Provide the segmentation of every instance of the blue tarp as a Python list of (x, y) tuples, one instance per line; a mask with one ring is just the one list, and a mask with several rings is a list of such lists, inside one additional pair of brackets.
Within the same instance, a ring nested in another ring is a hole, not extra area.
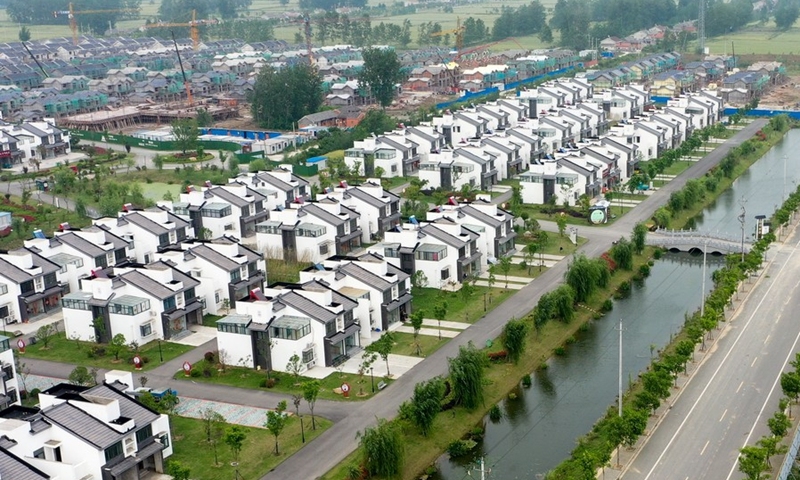
[(210, 134), (213, 135), (224, 135), (240, 137), (247, 139), (258, 140), (263, 140), (267, 138), (274, 138), (280, 136), (281, 134), (277, 132), (244, 130), (215, 128), (201, 128), (200, 131), (202, 135)]
[[(747, 115), (750, 116), (771, 117), (783, 114), (787, 115), (791, 118), (800, 120), (800, 111), (773, 110), (761, 109), (755, 109), (748, 111)], [(732, 115), (738, 112), (739, 109), (729, 107), (724, 109), (723, 114), (726, 115)]]

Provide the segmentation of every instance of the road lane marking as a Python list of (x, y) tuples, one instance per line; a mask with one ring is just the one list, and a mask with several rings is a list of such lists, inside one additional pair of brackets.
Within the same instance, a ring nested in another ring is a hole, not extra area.
[[(731, 345), (728, 351), (704, 387), (688, 412), (669, 441), (656, 460), (644, 479), (649, 480), (667, 452), (690, 418), (693, 412), (702, 399), (739, 342), (746, 332), (748, 327), (756, 316), (762, 304), (769, 298), (769, 294), (772, 289), (778, 282), (778, 280), (794, 254), (798, 245), (800, 245), (800, 241), (798, 241), (786, 260), (763, 295), (750, 317), (741, 329), (739, 334)], [(735, 464), (727, 478), (729, 479), (736, 466)], [(797, 337), (800, 338), (800, 332)], [(795, 351), (793, 346), (792, 351)]]
[(719, 421), (722, 422), (722, 421), (727, 413), (728, 409), (727, 409), (723, 412), (722, 416), (721, 416)]
[(701, 457), (703, 455), (706, 449), (710, 442), (710, 440), (708, 440), (705, 444), (700, 453)]
[(752, 368), (756, 362), (756, 361), (758, 358), (759, 357), (755, 357), (752, 362), (751, 365)]
[(771, 335), (769, 335), (765, 338), (764, 342), (765, 346), (766, 344), (770, 338)]
[(740, 391), (742, 387), (744, 382), (742, 381), (738, 387), (736, 391), (736, 393), (740, 393), (738, 392)]

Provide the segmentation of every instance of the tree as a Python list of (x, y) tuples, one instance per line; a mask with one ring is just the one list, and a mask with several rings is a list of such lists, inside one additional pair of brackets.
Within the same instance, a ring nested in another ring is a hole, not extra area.
[(108, 345), (108, 349), (114, 357), (115, 361), (119, 361), (119, 356), (126, 347), (126, 342), (125, 338), (123, 334), (119, 333), (114, 336), (111, 340)]
[(484, 399), (483, 381), (485, 376), (485, 369), (488, 361), (485, 352), (478, 349), (471, 342), (466, 346), (461, 346), (457, 357), (448, 359), (450, 377), (453, 383), (453, 388), (457, 403), (463, 406), (468, 410), (473, 410), (483, 403)]
[(168, 464), (167, 473), (175, 480), (190, 480), (191, 469), (180, 462), (174, 460), (170, 460)]
[(786, 436), (788, 431), (791, 426), (791, 421), (786, 414), (781, 411), (776, 411), (772, 417), (768, 421), (768, 426), (772, 435), (783, 438), (782, 437)]
[(414, 343), (416, 350), (416, 355), (421, 357), (421, 347), (420, 343), (418, 339), (419, 332), (423, 325), (424, 314), (424, 310), (416, 310), (409, 315), (410, 321), (413, 331), (413, 335)]
[(757, 446), (745, 446), (740, 451), (740, 455), (738, 461), (738, 468), (741, 473), (745, 474), (748, 480), (761, 480), (767, 478), (762, 474), (769, 470), (767, 463), (767, 452), (763, 447)]
[(402, 81), (401, 64), (394, 49), (368, 48), (362, 51), (363, 67), (358, 77), (359, 89), (368, 90), (378, 101), (384, 109), (390, 105), (396, 93), (396, 85)]
[(22, 26), (19, 31), (18, 36), (20, 42), (26, 42), (30, 41), (31, 37), (31, 33), (29, 28), (26, 26)]
[(270, 67), (262, 68), (257, 78), (250, 98), (253, 118), (261, 127), (276, 129), (291, 130), (295, 122), (305, 115), (317, 112), (322, 104), (322, 79), (316, 68), (304, 63), (299, 63), (294, 65), (276, 70)]
[(228, 169), (230, 173), (232, 176), (236, 176), (239, 172), (239, 162), (235, 155), (231, 155), (228, 159), (227, 164), (228, 162)]
[(423, 435), (427, 436), (431, 428), (437, 414), (441, 409), (441, 403), (445, 388), (443, 380), (439, 377), (434, 377), (433, 379), (415, 384), (414, 393), (411, 400), (411, 418), (414, 424), (421, 430)]
[(391, 376), (389, 369), (388, 357), (394, 346), (395, 338), (392, 332), (386, 331), (378, 340), (367, 346), (365, 350), (369, 352), (378, 354), (383, 359), (386, 364), (387, 370), (387, 377)]
[(384, 478), (391, 478), (399, 474), (402, 468), (404, 448), (401, 435), (397, 426), (393, 423), (381, 418), (375, 426), (366, 428), (363, 432), (357, 434), (363, 455), (363, 462), (369, 475)]
[(207, 109), (203, 108), (197, 108), (196, 122), (199, 127), (209, 127), (214, 123), (213, 117)]
[(196, 149), (197, 144), (197, 140), (199, 136), (199, 131), (197, 122), (193, 119), (180, 119), (172, 122), (171, 127), (175, 144), (182, 152), (184, 155), (188, 151)]
[(246, 432), (240, 425), (231, 425), (227, 430), (224, 437), (225, 444), (229, 446), (234, 457), (234, 461), (238, 462), (240, 454), (247, 436)]
[(43, 348), (46, 349), (48, 348), (50, 342), (56, 333), (55, 326), (52, 324), (48, 324), (42, 326), (37, 329), (36, 334), (36, 340), (43, 343)]
[(155, 167), (159, 170), (163, 170), (164, 163), (164, 159), (161, 155), (157, 154), (156, 154), (153, 159), (153, 163)]
[(798, 396), (800, 396), (800, 374), (794, 371), (790, 372), (786, 372), (781, 375), (780, 381), (782, 390), (785, 395), (797, 402)]
[(314, 413), (314, 408), (321, 386), (318, 380), (314, 379), (309, 381), (304, 382), (302, 386), (303, 392), (303, 397), (306, 401), (309, 407), (311, 413), (312, 419), (312, 428), (316, 430), (315, 418)]
[(248, 164), (248, 171), (251, 172), (265, 171), (267, 168), (265, 160), (261, 159), (255, 159)]
[(202, 418), (204, 430), (207, 438), (207, 442), (212, 445), (214, 454), (215, 465), (219, 464), (217, 453), (217, 445), (224, 434), (225, 418), (219, 413), (211, 408), (205, 408), (202, 413)]
[[(372, 366), (377, 359), (377, 355), (370, 352), (365, 351), (362, 355), (362, 360), (358, 368), (359, 382), (359, 395), (362, 396), (364, 395), (363, 386), (364, 380), (364, 376), (372, 367)], [(374, 382), (373, 384), (373, 391), (374, 389)]]
[(512, 319), (505, 324), (502, 337), (505, 350), (508, 352), (508, 359), (514, 363), (518, 362), (525, 350), (527, 338), (528, 326), (523, 319)]
[(632, 270), (633, 266), (633, 256), (634, 248), (630, 241), (623, 237), (622, 236), (610, 250), (610, 255), (619, 268), (626, 270)]
[(535, 256), (539, 249), (539, 245), (535, 241), (530, 243), (526, 244), (523, 250), (524, 255), (526, 263), (528, 267), (528, 273), (530, 276), (530, 271), (533, 263), (535, 259)]
[(448, 307), (448, 303), (443, 300), (435, 305), (433, 308), (433, 316), (437, 319), (439, 327), (439, 340), (441, 340), (441, 323), (445, 318), (447, 313)]
[(299, 381), (300, 376), (303, 366), (298, 355), (294, 353), (290, 358), (286, 366), (286, 371), (293, 375), (296, 383)]
[(413, 288), (419, 289), (424, 288), (428, 286), (428, 280), (426, 276), (422, 270), (418, 270), (413, 274), (411, 276), (411, 283)]
[(505, 289), (508, 290), (508, 274), (510, 273), (511, 265), (511, 257), (507, 256), (502, 256), (499, 260), (498, 265), (497, 263), (499, 269), (503, 274), (505, 278)]
[(793, 25), (800, 16), (800, 2), (797, 0), (779, 0), (774, 10), (774, 16), (776, 27), (783, 30), (787, 29), (793, 26)]
[(87, 368), (83, 366), (76, 366), (71, 372), (68, 377), (68, 382), (75, 385), (86, 386), (92, 386), (96, 383), (93, 377)]
[(275, 438), (275, 455), (279, 455), (279, 446), (278, 439), (288, 422), (288, 417), (285, 412), (287, 408), (287, 402), (284, 400), (279, 402), (275, 410), (269, 410), (266, 414), (267, 419), (264, 425)]
[(646, 237), (648, 230), (645, 224), (640, 222), (635, 225), (632, 234), (631, 239), (633, 244), (633, 248), (634, 252), (638, 255), (642, 253), (645, 247)]

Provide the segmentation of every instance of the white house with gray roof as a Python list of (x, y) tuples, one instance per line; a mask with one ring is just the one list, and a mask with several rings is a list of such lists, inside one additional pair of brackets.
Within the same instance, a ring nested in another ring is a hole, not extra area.
[(498, 163), (501, 163), (496, 153), (476, 144), (452, 149), (446, 149), (429, 156), (428, 160), (420, 164), (419, 178), (428, 182), (425, 187), (432, 188), (441, 188), (447, 190), (459, 190), (462, 186), (467, 185), (480, 190), (487, 190), (498, 181), (499, 175)]
[(49, 238), (45, 237), (41, 231), (36, 232), (34, 238), (24, 241), (26, 247), (38, 253), (61, 267), (57, 274), (58, 281), (62, 284), (68, 285), (70, 291), (80, 290), (79, 279), (91, 275), (94, 270), (108, 268), (128, 261), (132, 248), (131, 242), (111, 233), (111, 231), (96, 225), (80, 229), (72, 229), (66, 224), (61, 224), (60, 228)]
[(288, 259), (299, 259), (316, 263), (332, 255), (344, 255), (360, 249), (363, 235), (359, 222), (360, 214), (337, 200), (327, 197), (315, 202), (292, 203), (289, 208), (278, 208), (270, 212), (270, 220), (256, 225), (258, 251), (262, 251), (267, 258)]
[(40, 393), (38, 406), (34, 408), (17, 406), (0, 411), (0, 476), (13, 480), (76, 479), (127, 480), (140, 477), (143, 472), (163, 473), (165, 469), (164, 460), (173, 453), (168, 416), (149, 409), (134, 399), (129, 393), (133, 388), (132, 373), (112, 372), (106, 375), (107, 382), (93, 387), (87, 387), (63, 383), (55, 385)]
[(494, 263), (501, 257), (511, 255), (515, 252), (515, 243), (516, 233), (513, 228), (514, 215), (483, 199), (479, 199), (472, 202), (458, 204), (452, 197), (447, 204), (435, 207), (427, 213), (427, 219), (431, 221), (441, 218), (446, 218), (479, 235), (479, 248), (484, 254), (482, 258), (484, 266)]
[(399, 224), (401, 219), (400, 208), (400, 197), (382, 187), (379, 179), (373, 178), (358, 186), (351, 186), (341, 181), (339, 185), (317, 195), (317, 200), (324, 198), (330, 198), (338, 201), (352, 210), (359, 213), (359, 223), (362, 233), (362, 243), (369, 243), (383, 237), (384, 233)]
[(299, 284), (273, 284), (261, 291), (255, 290), (249, 300), (237, 302), (235, 314), (229, 315), (217, 321), (217, 349), (226, 353), (230, 364), (234, 364), (285, 371), (290, 358), (294, 355), (300, 357), (303, 371), (319, 365), (327, 367), (339, 365), (360, 350), (362, 328), (357, 319), (368, 318), (369, 303), (364, 300), (355, 300), (336, 291), (320, 281), (314, 280)]
[(574, 207), (582, 195), (586, 195), (590, 198), (597, 196), (600, 192), (602, 181), (602, 176), (598, 174), (598, 169), (575, 155), (569, 155), (558, 159), (546, 161), (541, 164), (530, 166), (529, 170), (519, 176), (523, 202), (529, 204), (543, 204), (552, 201), (559, 205), (567, 204)]
[(217, 315), (234, 308), (237, 301), (248, 298), (251, 290), (264, 287), (266, 276), (266, 266), (262, 255), (239, 243), (236, 239), (229, 237), (222, 237), (212, 240), (190, 240), (165, 248), (156, 254), (157, 259), (171, 264), (200, 282), (196, 294), (203, 298), (206, 308), (206, 313)]
[[(132, 263), (114, 267), (108, 271), (96, 271), (93, 276), (81, 280), (81, 290), (69, 293), (62, 300), (65, 330), (70, 338), (78, 338), (85, 341), (94, 341), (99, 338), (101, 342), (107, 342), (117, 334), (123, 334), (127, 343), (136, 342), (141, 346), (157, 339), (169, 340), (186, 333), (190, 324), (201, 324), (204, 307), (204, 299), (198, 295), (200, 281), (189, 274), (182, 272), (169, 262), (158, 261), (145, 265)], [(98, 318), (102, 319), (105, 328), (97, 329), (94, 322)]]
[(124, 210), (119, 213), (117, 218), (106, 217), (94, 220), (94, 224), (113, 232), (118, 236), (128, 241), (133, 250), (129, 255), (141, 263), (151, 263), (155, 258), (155, 254), (159, 249), (194, 237), (195, 233), (190, 223), (179, 216), (162, 207), (155, 207), (143, 210), (137, 210), (126, 206)]
[(483, 254), (478, 245), (479, 235), (448, 218), (443, 217), (431, 222), (406, 223), (387, 233), (383, 242), (369, 247), (368, 252), (379, 254), (388, 260), (392, 265), (413, 276), (418, 270), (424, 274), (427, 287), (445, 289), (459, 289), (463, 280), (479, 275), (484, 263), (482, 258)]
[(292, 165), (283, 165), (279, 168), (267, 171), (242, 173), (230, 181), (242, 183), (265, 196), (264, 206), (266, 210), (271, 210), (278, 206), (288, 207), (292, 203), (302, 199), (310, 199), (310, 183), (303, 178), (292, 173)]
[(411, 294), (410, 275), (388, 262), (386, 258), (376, 253), (365, 253), (357, 256), (333, 256), (300, 272), (300, 282), (315, 280), (322, 281), (338, 292), (360, 302), (365, 299), (369, 303), (368, 318), (359, 318), (362, 339), (366, 341), (373, 339), (372, 332), (386, 331), (394, 324), (405, 321), (411, 312)]
[(383, 172), (381, 176), (387, 178), (412, 175), (418, 170), (420, 161), (419, 146), (416, 142), (408, 138), (401, 132), (388, 132), (384, 135), (374, 136), (355, 142), (353, 147), (345, 151), (344, 158), (345, 164), (352, 170), (356, 169), (367, 177), (376, 176), (376, 168), (381, 168)]
[(58, 309), (65, 287), (58, 280), (57, 275), (61, 267), (57, 264), (43, 257), (32, 249), (22, 248), (0, 253), (0, 319), (7, 325), (19, 322), (26, 322)]

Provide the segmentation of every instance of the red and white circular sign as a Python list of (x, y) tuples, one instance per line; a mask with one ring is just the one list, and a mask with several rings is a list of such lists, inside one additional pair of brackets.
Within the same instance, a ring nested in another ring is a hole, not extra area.
[(341, 386), (341, 391), (345, 393), (350, 391), (350, 385), (347, 383), (343, 383)]

